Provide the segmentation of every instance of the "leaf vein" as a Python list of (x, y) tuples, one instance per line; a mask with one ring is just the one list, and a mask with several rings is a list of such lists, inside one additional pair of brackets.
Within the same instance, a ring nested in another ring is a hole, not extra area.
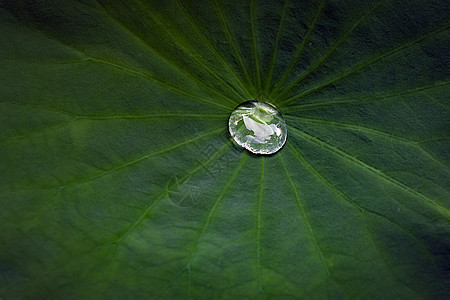
[(400, 92), (378, 96), (371, 97), (367, 98), (356, 98), (339, 101), (326, 102), (305, 104), (302, 105), (288, 106), (283, 109), (287, 111), (295, 110), (299, 110), (307, 108), (321, 108), (325, 106), (337, 105), (342, 104), (363, 104), (376, 101), (382, 101), (380, 100), (386, 101), (387, 99), (391, 100), (398, 97), (422, 91), (436, 87), (446, 86), (450, 84), (450, 81), (445, 82), (439, 82), (429, 85), (415, 88)]
[(257, 39), (255, 30), (255, 5), (254, 0), (250, 0), (250, 19), (252, 42), (253, 57), (255, 66), (256, 85), (258, 89), (259, 93), (261, 89), (261, 77), (259, 60), (257, 48)]
[(348, 124), (337, 122), (333, 122), (324, 120), (307, 118), (294, 116), (286, 113), (285, 118), (289, 119), (298, 120), (310, 123), (315, 123), (324, 124), (328, 126), (339, 128), (343, 128), (356, 131), (364, 132), (372, 135), (376, 135), (386, 137), (390, 139), (396, 140), (400, 142), (405, 143), (419, 150), (429, 158), (438, 164), (446, 168), (448, 166), (433, 156), (432, 154), (422, 147), (420, 146), (419, 141), (414, 141), (400, 137), (390, 133), (381, 131), (374, 129), (356, 125), (352, 124)]
[(316, 69), (337, 49), (339, 45), (343, 43), (358, 26), (377, 8), (384, 0), (381, 0), (374, 5), (365, 13), (358, 20), (342, 37), (338, 40), (324, 56), (305, 73), (298, 78), (278, 95), (278, 97), (282, 97)]
[(261, 157), (261, 165), (260, 180), (258, 198), (257, 211), (256, 234), (256, 257), (257, 275), (258, 289), (258, 293), (264, 294), (264, 291), (262, 283), (262, 276), (261, 271), (262, 273), (261, 260), (261, 214), (262, 198), (264, 178), (264, 159), (265, 158)]
[(248, 83), (252, 88), (253, 92), (257, 92), (256, 91), (246, 67), (245, 68), (241, 54), (240, 54), (232, 36), (228, 26), (227, 23), (223, 9), (216, 0), (214, 0), (215, 8), (216, 12), (220, 19), (223, 30), (229, 42), (234, 53), (234, 55), (238, 61), (243, 71), (245, 76)]
[(315, 143), (323, 146), (330, 151), (335, 153), (344, 158), (354, 163), (367, 171), (375, 176), (379, 177), (385, 180), (395, 186), (419, 198), (420, 198), (433, 207), (438, 211), (447, 216), (450, 215), (450, 211), (439, 204), (435, 201), (417, 191), (416, 191), (403, 183), (389, 176), (378, 169), (369, 165), (357, 158), (352, 156), (336, 147), (311, 135), (292, 126), (287, 125), (292, 129), (294, 133), (307, 139)]
[(299, 57), (301, 53), (304, 48), (304, 46), (308, 40), (310, 35), (313, 31), (315, 28), (316, 24), (323, 9), (325, 1), (323, 0), (319, 3), (319, 4), (318, 8), (314, 17), (312, 24), (309, 28), (301, 43), (298, 47), (293, 58), (291, 60), (289, 64), (287, 69), (286, 69), (278, 83), (276, 85), (276, 89), (272, 93), (276, 93), (280, 88), (285, 81), (292, 70)]
[(267, 77), (264, 86), (264, 92), (266, 92), (267, 93), (272, 81), (272, 77), (276, 58), (278, 50), (280, 37), (282, 29), (282, 25), (283, 26), (289, 0), (284, 0), (283, 8), (281, 16), (279, 25), (277, 31), (274, 48), (272, 53), (271, 60), (269, 65), (269, 69)]
[(325, 87), (351, 75), (356, 72), (361, 70), (387, 57), (403, 50), (407, 49), (412, 46), (423, 41), (424, 40), (448, 29), (449, 25), (444, 26), (446, 27), (431, 32), (410, 41), (385, 53), (380, 55), (349, 71), (325, 83), (319, 85), (306, 91), (299, 94), (291, 97), (281, 102), (281, 104), (286, 105), (291, 102), (302, 97)]
[[(211, 221), (213, 215), (217, 207), (221, 201), (224, 197), (229, 187), (233, 182), (239, 173), (243, 165), (245, 160), (246, 154), (243, 154), (240, 162), (236, 169), (228, 181), (211, 208), (205, 221), (202, 227), (199, 235), (194, 245), (194, 250), (192, 251), (185, 268), (183, 269), (177, 277), (182, 273), (187, 270), (189, 271), (188, 281), (188, 285), (187, 298), (191, 297), (190, 296), (191, 282), (191, 266), (195, 257), (198, 252), (198, 247), (202, 240)], [(172, 280), (166, 288), (167, 289), (169, 288), (173, 280)]]
[(328, 265), (325, 260), (322, 249), (316, 237), (307, 213), (301, 200), (298, 194), (297, 190), (291, 177), (288, 171), (282, 155), (280, 155), (280, 160), (286, 175), (296, 199), (297, 204), (307, 226), (309, 234), (310, 235), (315, 247), (317, 255), (319, 256), (320, 261), (322, 265), (329, 277), (333, 279), (338, 286), (349, 296), (351, 295), (342, 281), (335, 276), (331, 271)]
[(229, 62), (224, 59), (224, 58), (212, 44), (211, 42), (199, 27), (197, 23), (192, 16), (181, 2), (180, 0), (177, 0), (177, 4), (181, 7), (184, 13), (188, 18), (187, 18), (191, 24), (192, 28), (199, 33), (199, 35), (203, 37), (203, 39), (206, 43), (211, 52), (213, 52), (216, 57), (221, 61), (223, 65), (227, 68), (230, 73), (235, 79), (239, 85), (241, 89), (245, 92), (248, 97), (250, 98), (252, 97), (250, 93), (243, 83), (242, 81), (233, 69)]
[(380, 245), (376, 241), (374, 234), (368, 223), (366, 213), (368, 213), (382, 218), (397, 227), (419, 243), (425, 251), (429, 259), (433, 262), (436, 269), (438, 265), (432, 253), (428, 249), (424, 242), (415, 235), (414, 235), (410, 229), (401, 225), (394, 219), (375, 211), (366, 208), (350, 198), (347, 194), (340, 190), (337, 186), (332, 184), (322, 173), (302, 156), (291, 143), (289, 147), (296, 157), (298, 161), (305, 165), (315, 176), (327, 185), (329, 189), (335, 193), (337, 197), (343, 199), (354, 207), (361, 215), (364, 221), (366, 229), (367, 230), (376, 249), (380, 257), (393, 276), (408, 288), (410, 286), (407, 284), (395, 274), (393, 266), (387, 262), (383, 254)]
[[(123, 23), (110, 14), (110, 12), (102, 5), (104, 15), (114, 22), (121, 28), (136, 40), (140, 42), (144, 46), (159, 57), (166, 63), (171, 66), (176, 68), (179, 72), (183, 73), (186, 77), (191, 79), (191, 80), (204, 87), (211, 92), (215, 94), (228, 102), (233, 105), (237, 104), (237, 101), (234, 100), (219, 92), (208, 85), (203, 81), (194, 76), (192, 73), (187, 71), (183, 68), (179, 66), (158, 51), (134, 32), (131, 30)], [(195, 57), (192, 58), (198, 63)], [(162, 29), (166, 30), (165, 28)]]

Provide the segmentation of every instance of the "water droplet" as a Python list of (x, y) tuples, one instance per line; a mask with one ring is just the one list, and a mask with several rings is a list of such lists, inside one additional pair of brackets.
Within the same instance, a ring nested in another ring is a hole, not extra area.
[(230, 133), (232, 137), (237, 144), (255, 154), (273, 154), (280, 150), (286, 142), (287, 134), (286, 124), (284, 119), (280, 113), (271, 105), (263, 102), (253, 101), (247, 101), (237, 106), (230, 116), (228, 124)]

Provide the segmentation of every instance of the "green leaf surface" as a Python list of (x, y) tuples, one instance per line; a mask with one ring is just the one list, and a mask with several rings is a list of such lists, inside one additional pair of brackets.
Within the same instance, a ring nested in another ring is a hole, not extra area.
[[(450, 39), (449, 2), (441, 0), (386, 1), (214, 0), (114, 0), (0, 0), (0, 297), (4, 299), (257, 299), (449, 299), (450, 217), (450, 105)], [(269, 102), (279, 109), (288, 124), (288, 144), (273, 156), (255, 156), (235, 148), (227, 135), (227, 117), (238, 104), (253, 99)]]

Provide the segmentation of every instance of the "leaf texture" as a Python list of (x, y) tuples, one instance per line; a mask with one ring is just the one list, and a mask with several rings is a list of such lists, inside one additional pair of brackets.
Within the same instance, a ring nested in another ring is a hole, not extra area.
[[(0, 113), (0, 296), (6, 299), (292, 299), (448, 299), (450, 238), (449, 73), (449, 4), (445, 1), (403, 1), (199, 0), (98, 0), (0, 0)], [(287, 120), (289, 141), (281, 151), (271, 156), (256, 156), (235, 148), (227, 135), (227, 117), (239, 103), (254, 99), (274, 104)]]

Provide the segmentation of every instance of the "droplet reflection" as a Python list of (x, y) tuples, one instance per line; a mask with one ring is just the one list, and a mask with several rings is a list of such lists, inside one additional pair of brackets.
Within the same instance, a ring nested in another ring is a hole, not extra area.
[(263, 102), (253, 101), (248, 101), (241, 104), (234, 110), (230, 116), (228, 125), (230, 134), (237, 144), (255, 154), (273, 154), (280, 150), (286, 142), (287, 132), (285, 121), (281, 114), (271, 105)]

